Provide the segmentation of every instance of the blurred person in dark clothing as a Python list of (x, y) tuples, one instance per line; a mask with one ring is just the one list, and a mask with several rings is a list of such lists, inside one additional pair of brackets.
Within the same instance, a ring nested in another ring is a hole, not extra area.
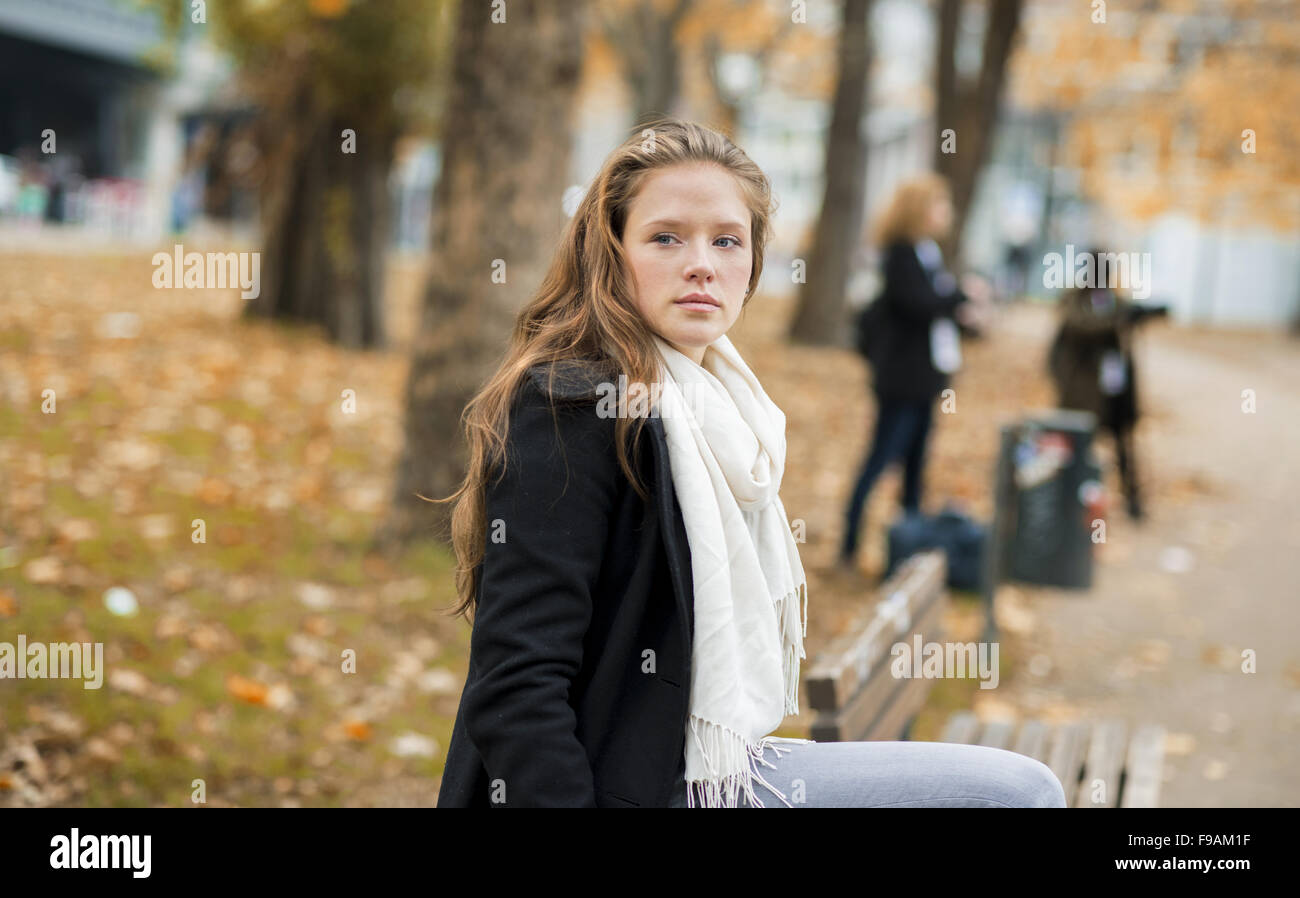
[(920, 512), (923, 472), (934, 401), (948, 386), (949, 376), (961, 366), (960, 330), (977, 333), (985, 324), (991, 307), (991, 291), (986, 281), (971, 274), (959, 281), (947, 271), (937, 241), (949, 233), (954, 218), (948, 183), (938, 174), (923, 174), (900, 185), (877, 222), (875, 240), (883, 252), (883, 285), (879, 295), (858, 318), (859, 344), (871, 367), (877, 414), (872, 444), (865, 458), (847, 507), (845, 528), (837, 563), (840, 570), (853, 571), (863, 510), (875, 481), (892, 462), (901, 461), (904, 467), (902, 503), (905, 512)]
[[(1140, 520), (1144, 513), (1138, 482), (1133, 434), (1139, 415), (1137, 396), (1137, 373), (1133, 355), (1133, 338), (1136, 325), (1150, 317), (1167, 315), (1168, 306), (1147, 306), (1133, 303), (1122, 288), (1106, 286), (1068, 288), (1060, 299), (1060, 323), (1048, 354), (1048, 367), (1056, 387), (1059, 407), (1090, 412), (1096, 417), (1098, 430), (1107, 430), (1113, 435), (1118, 466), (1130, 518)], [(1092, 250), (1093, 259), (1103, 258), (1099, 250)]]

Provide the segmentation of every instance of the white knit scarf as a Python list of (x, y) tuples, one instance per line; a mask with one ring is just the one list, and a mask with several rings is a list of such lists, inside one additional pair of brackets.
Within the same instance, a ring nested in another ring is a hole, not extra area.
[(767, 744), (780, 756), (776, 743), (807, 743), (812, 740), (768, 736), (788, 714), (798, 713), (798, 680), (806, 626), (806, 582), (796, 544), (779, 494), (786, 454), (785, 415), (769, 398), (725, 334), (707, 347), (700, 366), (656, 336), (663, 364), (658, 410), (666, 433), (672, 477), (690, 547), (694, 588), (694, 635), (685, 759), (689, 806), (736, 807), (740, 789), (753, 807), (762, 807), (751, 782), (755, 777), (789, 806), (785, 796), (762, 777), (757, 764), (775, 768), (762, 755)]

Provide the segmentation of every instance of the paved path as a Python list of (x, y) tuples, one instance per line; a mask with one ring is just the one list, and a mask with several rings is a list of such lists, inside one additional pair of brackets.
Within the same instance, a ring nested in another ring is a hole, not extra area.
[[(1112, 713), (1132, 721), (1159, 720), (1169, 729), (1167, 770), (1160, 803), (1165, 806), (1300, 806), (1300, 767), (1295, 743), (1300, 736), (1300, 464), (1300, 343), (1277, 335), (1209, 334), (1157, 324), (1141, 339), (1141, 399), (1150, 415), (1139, 434), (1139, 459), (1148, 488), (1149, 518), (1134, 526), (1114, 508), (1090, 593), (1037, 589), (1006, 589), (1009, 623), (1026, 625), (1028, 653), (1043, 655), (998, 692), (998, 698), (1029, 712), (1063, 705), (1090, 715)], [(1031, 315), (1007, 322), (1012, 327), (1040, 329), (1045, 319)], [(1256, 413), (1242, 413), (1242, 390), (1255, 390)], [(1242, 673), (1242, 652), (1255, 652), (1256, 673)]]

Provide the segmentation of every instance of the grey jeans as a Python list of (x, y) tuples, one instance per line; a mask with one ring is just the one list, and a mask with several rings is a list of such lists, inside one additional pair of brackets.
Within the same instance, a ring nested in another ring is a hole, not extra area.
[[(856, 742), (795, 743), (779, 745), (779, 753), (769, 744), (762, 756), (768, 765), (757, 766), (763, 778), (782, 793), (788, 804), (755, 779), (753, 790), (764, 807), (1068, 807), (1061, 783), (1046, 765), (1029, 757), (1006, 750), (974, 745), (932, 742), (882, 741)], [(679, 788), (670, 807), (687, 807), (685, 788)], [(737, 805), (741, 807), (752, 807), (742, 791)]]

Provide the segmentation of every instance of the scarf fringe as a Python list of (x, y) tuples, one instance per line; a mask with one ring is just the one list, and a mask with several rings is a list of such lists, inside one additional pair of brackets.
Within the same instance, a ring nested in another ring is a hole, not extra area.
[[(766, 760), (763, 752), (770, 746), (778, 758), (782, 754), (781, 744), (811, 744), (813, 740), (785, 737), (767, 736), (750, 746), (742, 736), (729, 728), (692, 716), (690, 720), (691, 731), (712, 774), (711, 778), (688, 783), (687, 795), (688, 807), (738, 807), (739, 793), (743, 791), (750, 806), (758, 808), (766, 807), (753, 790), (754, 780), (770, 790), (788, 807), (793, 807), (783, 794), (763, 777), (758, 768), (758, 764), (775, 769), (775, 765)], [(719, 767), (727, 769), (740, 768), (738, 772), (722, 777), (716, 775)]]
[(798, 714), (798, 684), (800, 672), (800, 659), (806, 659), (803, 643), (807, 630), (807, 582), (800, 582), (794, 589), (775, 601), (774, 605), (780, 629), (783, 648), (783, 672), (785, 688), (784, 714)]
[[(754, 792), (753, 784), (755, 780), (777, 795), (787, 807), (793, 807), (784, 795), (760, 774), (757, 764), (776, 769), (764, 756), (764, 749), (770, 745), (777, 757), (781, 756), (780, 744), (811, 744), (813, 740), (787, 737), (767, 736), (752, 744), (733, 729), (692, 715), (690, 721), (691, 731), (708, 771), (706, 779), (688, 783), (688, 807), (717, 807), (736, 807), (742, 790), (751, 807), (766, 807)], [(801, 582), (774, 603), (783, 641), (783, 671), (786, 690), (784, 702), (786, 714), (798, 713), (798, 685), (801, 659), (806, 658), (802, 642), (807, 626), (807, 582)], [(739, 770), (725, 776), (719, 776), (719, 770)]]

